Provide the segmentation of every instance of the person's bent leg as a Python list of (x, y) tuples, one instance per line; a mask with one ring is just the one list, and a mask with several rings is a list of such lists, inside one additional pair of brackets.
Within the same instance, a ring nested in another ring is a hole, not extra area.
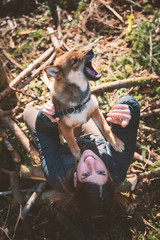
[(39, 111), (36, 107), (31, 107), (29, 106), (25, 108), (23, 114), (23, 118), (31, 135), (34, 140), (34, 136), (33, 132), (36, 119)]

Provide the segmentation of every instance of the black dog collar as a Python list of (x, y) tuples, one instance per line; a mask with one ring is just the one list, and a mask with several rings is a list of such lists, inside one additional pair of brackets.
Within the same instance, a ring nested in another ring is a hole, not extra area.
[(59, 112), (56, 113), (51, 117), (55, 118), (59, 118), (65, 115), (70, 114), (81, 108), (83, 106), (90, 100), (91, 96), (90, 94), (88, 98), (83, 104), (80, 104), (75, 107), (73, 107), (66, 109), (62, 110)]

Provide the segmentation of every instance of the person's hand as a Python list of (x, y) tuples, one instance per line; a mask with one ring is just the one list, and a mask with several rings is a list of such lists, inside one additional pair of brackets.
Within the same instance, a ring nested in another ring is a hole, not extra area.
[(121, 125), (122, 127), (126, 127), (128, 125), (131, 118), (130, 110), (129, 109), (128, 105), (124, 104), (117, 104), (119, 105), (115, 105), (111, 111), (111, 112), (107, 114), (107, 116), (106, 120), (112, 123)]
[(54, 122), (52, 123), (57, 122), (61, 119), (58, 118), (55, 118), (55, 119), (52, 117), (55, 113), (55, 109), (54, 105), (51, 100), (49, 101), (43, 106), (43, 110), (42, 111), (45, 115), (46, 116), (52, 121), (50, 122)]

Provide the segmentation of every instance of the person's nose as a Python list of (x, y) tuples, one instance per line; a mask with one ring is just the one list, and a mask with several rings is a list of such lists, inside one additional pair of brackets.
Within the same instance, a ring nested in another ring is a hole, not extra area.
[(86, 163), (87, 163), (87, 165), (90, 169), (94, 169), (95, 167), (95, 161), (92, 159), (88, 159)]

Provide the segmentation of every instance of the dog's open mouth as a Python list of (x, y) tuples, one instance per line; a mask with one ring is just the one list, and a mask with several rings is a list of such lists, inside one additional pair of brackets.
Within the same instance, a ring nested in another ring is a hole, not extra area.
[(88, 61), (87, 61), (84, 68), (84, 72), (86, 75), (90, 80), (94, 80), (95, 81), (100, 79), (101, 77), (101, 73), (99, 73), (94, 69), (92, 65), (92, 61), (90, 60)]

